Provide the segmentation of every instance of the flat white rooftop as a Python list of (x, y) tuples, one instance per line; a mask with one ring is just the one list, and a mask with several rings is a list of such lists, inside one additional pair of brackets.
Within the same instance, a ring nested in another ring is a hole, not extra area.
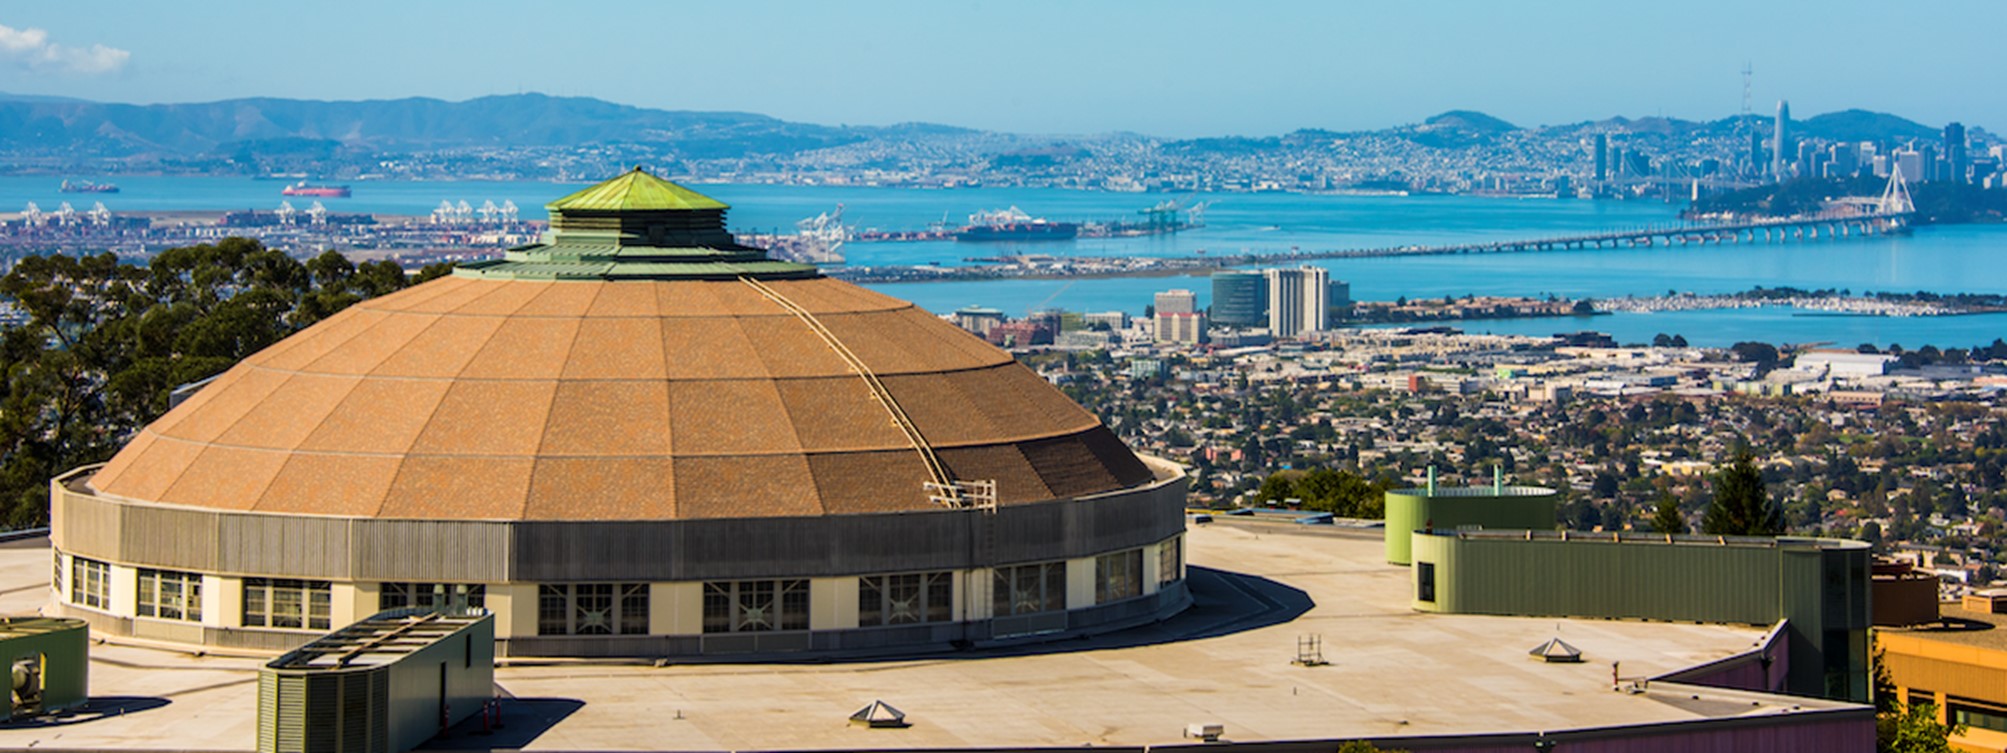
[[(482, 737), (463, 727), (436, 746), (679, 750), (1173, 744), (1189, 723), (1218, 722), (1235, 741), (1552, 730), (1775, 712), (1781, 703), (1821, 709), (1835, 704), (1722, 691), (1691, 699), (1689, 690), (1631, 694), (1612, 691), (1612, 661), (1626, 678), (1648, 676), (1728, 656), (1751, 647), (1765, 632), (1760, 627), (1424, 614), (1408, 609), (1408, 569), (1386, 565), (1378, 535), (1306, 530), (1301, 526), (1216, 523), (1191, 530), (1188, 548), (1197, 607), (1168, 623), (1128, 633), (1001, 654), (835, 664), (638, 666), (578, 664), (503, 667), (496, 674), (499, 691), (518, 700), (505, 705), (506, 730)], [(89, 721), (0, 730), (0, 747), (250, 750), (254, 744), (256, 669), (264, 660), (208, 657), (130, 646), (93, 645), (91, 688), (100, 716)], [(0, 546), (0, 614), (30, 614), (46, 597), (47, 544), (43, 541)], [(912, 726), (901, 730), (849, 727), (847, 716), (878, 698), (904, 711)], [(1545, 664), (1526, 651), (1557, 635), (1584, 652), (1584, 664)], [(1327, 667), (1294, 666), (1300, 636), (1321, 635)]]

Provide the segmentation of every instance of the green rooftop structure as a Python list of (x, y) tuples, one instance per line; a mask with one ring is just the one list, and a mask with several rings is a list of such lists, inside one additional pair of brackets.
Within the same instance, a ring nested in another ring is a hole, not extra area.
[(1414, 532), (1424, 530), (1452, 531), (1473, 528), (1550, 530), (1554, 528), (1558, 494), (1556, 490), (1540, 487), (1506, 485), (1501, 474), (1495, 474), (1493, 486), (1484, 487), (1439, 487), (1435, 482), (1435, 469), (1430, 467), (1427, 485), (1419, 488), (1390, 490), (1384, 495), (1385, 509), (1384, 542), (1387, 562), (1406, 566), (1410, 561), (1411, 538)]
[(1427, 613), (1634, 619), (1761, 625), (1785, 624), (1783, 650), (1764, 655), (1764, 675), (1780, 674), (1781, 686), (1765, 689), (1854, 701), (1869, 699), (1870, 558), (1868, 545), (1859, 541), (1797, 537), (1724, 537), (1633, 533), (1474, 530), (1413, 533), (1412, 609)]
[(81, 706), (88, 700), (88, 625), (83, 619), (35, 617), (0, 617), (0, 658), (6, 661), (10, 669), (11, 702), (8, 718), (25, 718)]
[(764, 250), (739, 244), (724, 224), (728, 205), (638, 168), (550, 203), (550, 231), (543, 242), (507, 250), (502, 259), (470, 263), (456, 269), (455, 275), (493, 279), (557, 280), (796, 279), (820, 276), (814, 265), (775, 261)]
[(481, 713), (494, 695), (494, 622), (492, 614), (480, 609), (452, 608), (441, 610), (412, 608), (382, 612), (316, 639), (268, 663), (259, 673), (257, 749), (261, 753), (314, 753), (318, 751), (344, 751), (358, 753), (399, 753), (416, 747), (453, 725)]

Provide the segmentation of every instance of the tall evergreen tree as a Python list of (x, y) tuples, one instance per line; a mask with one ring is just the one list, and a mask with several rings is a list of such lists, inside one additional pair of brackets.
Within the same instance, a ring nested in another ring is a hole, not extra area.
[(1715, 476), (1713, 498), (1704, 516), (1702, 527), (1706, 534), (1721, 535), (1777, 536), (1783, 533), (1782, 511), (1770, 499), (1760, 471), (1755, 465), (1753, 455), (1746, 449), (1739, 449), (1734, 462)]
[(1678, 500), (1670, 492), (1662, 493), (1656, 504), (1651, 522), (1652, 530), (1657, 533), (1666, 534), (1680, 534), (1687, 533), (1688, 529), (1680, 508)]

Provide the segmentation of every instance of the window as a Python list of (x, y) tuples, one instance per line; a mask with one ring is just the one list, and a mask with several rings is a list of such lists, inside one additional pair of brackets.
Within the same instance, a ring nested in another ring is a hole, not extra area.
[(59, 599), (67, 592), (65, 587), (67, 582), (63, 556), (59, 551), (52, 550), (53, 571), (51, 583), (53, 591)]
[(138, 573), (138, 589), (137, 616), (198, 622), (201, 618), (202, 578), (200, 574), (166, 570), (140, 569)]
[(548, 584), (539, 586), (538, 635), (580, 635), (647, 634), (649, 630), (649, 586), (645, 583), (584, 583), (580, 584)]
[(1100, 604), (1140, 596), (1142, 592), (1141, 572), (1142, 549), (1136, 549), (1098, 556), (1095, 563), (1096, 603)]
[(331, 584), (326, 581), (309, 581), (286, 579), (246, 578), (243, 588), (243, 625), (249, 627), (298, 628), (325, 630), (331, 627)]
[(379, 596), (379, 611), (409, 608), (442, 609), (457, 606), (478, 609), (485, 607), (485, 586), (480, 584), (418, 583), (383, 583)]
[(703, 615), (703, 628), (705, 633), (749, 632), (784, 630), (805, 630), (809, 628), (809, 593), (807, 580), (722, 581), (706, 582), (704, 586)]
[(1048, 562), (996, 568), (994, 572), (993, 615), (998, 616), (1065, 610), (1066, 588), (1065, 562)]
[(1983, 729), (2007, 733), (2007, 709), (1994, 704), (1959, 698), (1947, 698), (1947, 711), (1951, 723), (1966, 725), (1972, 728)]
[(893, 575), (868, 576), (859, 579), (859, 626), (872, 626), (952, 621), (953, 580), (950, 571)]
[(87, 559), (80, 557), (71, 557), (70, 601), (77, 605), (101, 609), (109, 609), (109, 567), (107, 563)]
[(1436, 599), (1435, 567), (1433, 563), (1417, 562), (1413, 564), (1415, 569), (1416, 598), (1418, 601), (1434, 603)]
[(1159, 556), (1158, 585), (1162, 585), (1171, 583), (1181, 579), (1183, 574), (1182, 537), (1173, 537), (1162, 542), (1159, 547)]

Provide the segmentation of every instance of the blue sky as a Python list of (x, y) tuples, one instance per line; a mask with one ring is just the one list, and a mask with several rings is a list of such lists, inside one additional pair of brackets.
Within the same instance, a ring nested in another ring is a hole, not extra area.
[(2000, 0), (1761, 2), (1751, 0), (1406, 2), (1049, 2), (1044, 0), (901, 2), (353, 2), (332, 3), (214, 2), (0, 4), (0, 91), (130, 102), (204, 101), (249, 96), (347, 99), (425, 96), (454, 99), (521, 91), (590, 96), (654, 108), (752, 111), (808, 122), (864, 124), (926, 121), (1021, 132), (1082, 133), (1124, 130), (1167, 136), (1280, 133), (1300, 128), (1361, 129), (1411, 122), (1450, 108), (1479, 109), (1523, 125), (1568, 122), (1616, 115), (1714, 118), (1740, 110), (1742, 64), (1753, 64), (1758, 112), (1787, 97), (1798, 117), (1854, 106), (1892, 112), (1935, 126), (1952, 119), (2007, 131), (2007, 60), (2001, 55), (2007, 3)]

